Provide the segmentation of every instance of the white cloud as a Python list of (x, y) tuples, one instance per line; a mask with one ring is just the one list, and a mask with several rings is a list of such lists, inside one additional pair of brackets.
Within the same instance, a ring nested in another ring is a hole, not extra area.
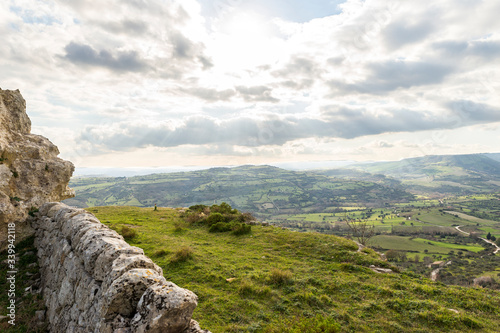
[[(97, 5), (90, 0), (66, 1), (9, 0), (0, 4), (0, 33), (2, 40), (0, 68), (3, 89), (20, 89), (27, 100), (29, 113), (35, 126), (54, 139), (66, 156), (80, 146), (81, 155), (91, 159), (97, 152), (112, 154), (146, 154), (156, 147), (163, 153), (181, 158), (178, 149), (189, 147), (191, 152), (204, 156), (217, 155), (244, 159), (309, 155), (321, 159), (331, 151), (349, 159), (349, 154), (363, 159), (380, 150), (395, 156), (408, 154), (427, 131), (460, 134), (474, 133), (467, 144), (434, 146), (433, 151), (459, 153), (474, 149), (494, 150), (491, 136), (468, 130), (478, 125), (490, 127), (499, 122), (500, 88), (500, 23), (497, 19), (500, 3), (491, 1), (446, 0), (432, 3), (386, 0), (349, 0), (342, 3), (340, 14), (299, 23), (268, 17), (245, 6), (227, 6), (218, 11), (216, 17), (203, 17), (200, 4), (194, 0), (113, 0)], [(400, 134), (408, 137), (394, 141)]]

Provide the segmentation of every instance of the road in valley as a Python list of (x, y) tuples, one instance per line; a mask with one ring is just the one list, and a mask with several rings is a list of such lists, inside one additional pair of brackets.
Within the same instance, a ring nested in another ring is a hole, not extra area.
[[(495, 250), (493, 253), (494, 254), (498, 253), (500, 251), (500, 247), (495, 243), (494, 242), (481, 237), (478, 237), (487, 243), (491, 244), (491, 245), (495, 246), (496, 249)], [(460, 226), (456, 226), (455, 229), (464, 234), (468, 236), (471, 234), (460, 229)]]

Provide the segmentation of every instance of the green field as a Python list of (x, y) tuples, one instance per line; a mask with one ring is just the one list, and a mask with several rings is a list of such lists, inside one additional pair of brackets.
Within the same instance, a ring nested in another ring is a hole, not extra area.
[[(165, 277), (179, 285), (195, 292), (199, 297), (199, 304), (193, 318), (200, 322), (201, 326), (214, 332), (420, 332), (464, 332), (469, 330), (491, 332), (500, 330), (500, 295), (498, 291), (457, 287), (434, 283), (410, 273), (381, 274), (372, 272), (368, 266), (391, 267), (388, 263), (380, 260), (371, 249), (358, 252), (355, 244), (343, 238), (315, 233), (298, 233), (274, 227), (253, 226), (250, 235), (237, 236), (227, 233), (209, 233), (204, 225), (191, 225), (181, 219), (179, 210), (161, 208), (156, 212), (151, 209), (128, 207), (97, 207), (88, 209), (104, 223), (119, 231), (124, 226), (132, 226), (138, 235), (129, 242), (140, 247), (163, 268)], [(184, 261), (175, 260), (181, 248), (190, 248), (191, 256)]]
[[(448, 254), (450, 250), (454, 250), (478, 252), (484, 249), (482, 246), (474, 246), (437, 241), (433, 241), (425, 239), (399, 236), (382, 235), (376, 236), (370, 239), (369, 245), (379, 247), (386, 250), (390, 249), (402, 251), (406, 251), (423, 255), (440, 254)], [(425, 250), (429, 251), (426, 254)]]

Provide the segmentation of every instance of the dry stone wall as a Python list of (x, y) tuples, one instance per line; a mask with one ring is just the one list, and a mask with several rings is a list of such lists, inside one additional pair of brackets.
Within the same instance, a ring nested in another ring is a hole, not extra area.
[(145, 255), (142, 249), (131, 246), (125, 242), (122, 236), (101, 223), (95, 216), (83, 210), (70, 207), (61, 203), (46, 203), (40, 209), (37, 218), (33, 220), (33, 227), (36, 231), (35, 238), (41, 272), (43, 296), (48, 309), (47, 314), (51, 332), (67, 332), (132, 333), (153, 332), (176, 333), (180, 332), (193, 333), (209, 332), (200, 328), (197, 322), (191, 319), (193, 311), (197, 305), (197, 296), (193, 293), (165, 280), (161, 268)]

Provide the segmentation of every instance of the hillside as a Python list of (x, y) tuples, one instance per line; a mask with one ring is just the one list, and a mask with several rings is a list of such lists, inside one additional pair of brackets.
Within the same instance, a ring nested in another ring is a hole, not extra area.
[(130, 205), (144, 207), (155, 205), (170, 207), (185, 207), (196, 204), (209, 204), (226, 202), (239, 209), (265, 215), (285, 212), (308, 211), (324, 211), (332, 207), (373, 204), (380, 205), (389, 202), (398, 202), (411, 200), (413, 196), (398, 187), (397, 181), (379, 183), (367, 180), (347, 180), (310, 172), (296, 172), (268, 166), (243, 166), (232, 168), (217, 168), (197, 171), (132, 177), (106, 178), (77, 178), (72, 180), (70, 186), (76, 190), (76, 198), (66, 201), (67, 204), (82, 207), (113, 205)]
[(87, 209), (107, 225), (120, 232), (126, 232), (131, 245), (139, 246), (162, 267), (166, 278), (195, 292), (199, 297), (199, 306), (192, 317), (214, 333), (223, 332), (413, 332), (495, 332), (500, 330), (500, 293), (494, 290), (448, 286), (408, 273), (375, 273), (370, 266), (396, 269), (383, 261), (371, 250), (357, 251), (357, 246), (351, 241), (333, 236), (314, 233), (298, 233), (274, 227), (252, 226), (251, 233), (239, 236), (229, 233), (210, 233), (205, 225), (187, 223), (181, 216), (185, 210), (162, 208), (155, 212), (152, 208), (122, 207), (96, 207)]
[(393, 162), (383, 162), (354, 165), (347, 167), (374, 174), (382, 174), (389, 177), (400, 180), (407, 190), (413, 193), (422, 194), (462, 194), (485, 193), (496, 191), (500, 188), (500, 161), (494, 159), (497, 154), (473, 154), (469, 155), (449, 155), (429, 156), (414, 158)]

